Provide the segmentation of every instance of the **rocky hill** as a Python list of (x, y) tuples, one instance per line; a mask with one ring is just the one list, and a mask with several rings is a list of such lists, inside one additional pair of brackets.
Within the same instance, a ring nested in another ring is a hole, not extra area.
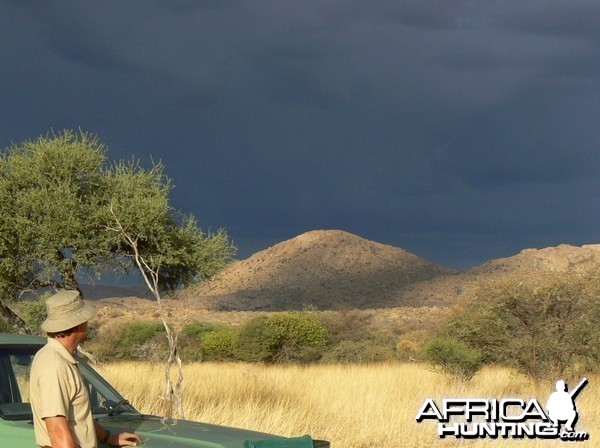
[(483, 264), (457, 273), (451, 276), (440, 276), (421, 282), (415, 283), (401, 293), (401, 297), (397, 297), (397, 302), (420, 304), (424, 306), (431, 305), (451, 305), (462, 299), (469, 299), (478, 289), (481, 284), (508, 279), (519, 281), (537, 281), (552, 274), (579, 270), (600, 269), (600, 245), (585, 245), (581, 247), (563, 244), (558, 246), (539, 249), (525, 249), (513, 256), (491, 260)]
[(311, 308), (322, 309), (356, 308), (360, 309), (390, 307), (406, 305), (403, 292), (415, 284), (442, 276), (454, 275), (455, 271), (429, 262), (402, 249), (374, 242), (340, 230), (320, 230), (308, 232), (255, 254), (247, 259), (235, 262), (226, 268), (218, 277), (196, 288), (185, 291), (179, 295), (193, 301), (199, 307), (222, 310), (271, 310)]
[(196, 309), (219, 310), (268, 311), (290, 309), (364, 309), (410, 307), (429, 307), (451, 305), (461, 298), (471, 296), (480, 282), (508, 276), (528, 278), (571, 269), (600, 266), (600, 244), (578, 247), (566, 245), (542, 249), (527, 249), (514, 256), (490, 261), (474, 268), (459, 272), (427, 261), (402, 249), (374, 242), (340, 230), (320, 230), (308, 232), (255, 254), (247, 259), (232, 263), (216, 278), (197, 287), (182, 291), (177, 297)]
[(492, 260), (464, 272), (470, 275), (475, 276), (484, 276), (496, 275), (500, 273), (513, 274), (536, 274), (565, 272), (576, 269), (586, 269), (600, 266), (600, 244), (586, 245), (580, 247), (563, 244), (558, 246), (539, 249), (525, 249), (514, 256)]
[[(513, 256), (489, 261), (479, 266), (459, 272), (433, 264), (401, 249), (370, 241), (342, 231), (331, 230), (309, 232), (231, 264), (216, 278), (198, 287), (190, 288), (164, 300), (164, 307), (169, 320), (179, 325), (192, 321), (212, 321), (238, 325), (258, 315), (275, 310), (312, 308), (322, 310), (324, 314), (341, 316), (360, 321), (360, 326), (376, 331), (409, 331), (438, 325), (458, 301), (471, 297), (480, 283), (493, 281), (506, 277), (522, 280), (578, 269), (600, 268), (600, 245), (574, 246), (564, 245), (540, 249), (526, 249)], [(100, 331), (110, 331), (111, 325), (130, 320), (155, 320), (159, 316), (155, 302), (129, 290), (99, 290), (86, 292), (86, 297), (99, 299), (94, 305), (99, 310), (94, 323)], [(112, 296), (94, 297), (113, 292)]]

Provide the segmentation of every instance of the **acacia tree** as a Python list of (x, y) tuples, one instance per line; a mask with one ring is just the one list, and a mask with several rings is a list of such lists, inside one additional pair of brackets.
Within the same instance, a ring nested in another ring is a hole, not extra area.
[(537, 380), (543, 378), (560, 376), (571, 373), (574, 368), (591, 368), (600, 361), (600, 331), (597, 326), (600, 321), (600, 304), (597, 299), (600, 288), (597, 272), (586, 271), (557, 274), (540, 279), (507, 280), (483, 285), (474, 300), (456, 313), (447, 324), (445, 330), (449, 335), (459, 338), (470, 346), (479, 349), (487, 362), (495, 362), (513, 366)]
[(102, 212), (102, 200), (106, 186), (104, 165), (106, 161), (105, 150), (97, 139), (86, 134), (77, 135), (68, 131), (60, 134), (25, 142), (7, 149), (0, 156), (0, 203), (2, 210), (0, 222), (0, 310), (23, 333), (24, 325), (10, 309), (9, 305), (26, 291), (51, 287), (80, 290), (76, 274), (83, 269), (98, 276), (103, 270), (110, 269), (118, 260), (114, 251), (113, 236), (103, 231)]
[[(174, 399), (183, 418), (181, 361), (177, 351), (177, 335), (167, 323), (162, 309), (161, 293), (212, 276), (230, 260), (234, 251), (226, 232), (206, 233), (199, 228), (195, 219), (175, 211), (167, 200), (173, 185), (159, 163), (146, 170), (136, 161), (108, 164), (105, 148), (95, 136), (66, 131), (7, 148), (0, 157), (0, 312), (20, 333), (29, 332), (24, 323), (10, 308), (10, 304), (19, 298), (23, 292), (45, 288), (81, 290), (78, 277), (82, 272), (99, 277), (108, 270), (122, 273), (137, 269), (156, 299), (170, 347), (166, 370), (167, 392), (167, 417), (171, 417)], [(180, 372), (176, 387), (172, 385), (170, 372), (173, 361), (178, 363)]]
[[(174, 289), (179, 286), (210, 277), (224, 266), (232, 249), (226, 233), (222, 230), (209, 236), (199, 229), (194, 218), (176, 213), (171, 208), (167, 200), (172, 183), (164, 176), (162, 164), (145, 171), (133, 162), (114, 166), (110, 176), (111, 187), (107, 201), (111, 224), (106, 228), (119, 239), (120, 253), (125, 261), (137, 268), (156, 301), (169, 345), (169, 353), (165, 372), (166, 382), (167, 417), (172, 417), (173, 405), (177, 406), (180, 417), (184, 417), (182, 398), (182, 385), (183, 381), (182, 364), (177, 345), (178, 335), (167, 322), (163, 311), (161, 291)], [(178, 367), (178, 378), (174, 386), (171, 377), (171, 367), (174, 362)], [(133, 211), (144, 210), (143, 220)]]
[[(90, 134), (65, 131), (13, 146), (0, 153), (0, 311), (21, 333), (28, 330), (11, 308), (11, 304), (25, 292), (49, 287), (81, 290), (78, 279), (84, 274), (99, 278), (107, 271), (123, 273), (138, 268), (143, 276), (156, 276), (155, 292), (170, 290), (213, 275), (231, 259), (234, 250), (225, 231), (204, 234), (193, 217), (182, 215), (172, 208), (168, 199), (172, 184), (160, 163), (144, 170), (137, 161), (108, 163), (105, 146)], [(143, 263), (136, 263), (136, 252)], [(120, 224), (124, 232), (114, 231)]]

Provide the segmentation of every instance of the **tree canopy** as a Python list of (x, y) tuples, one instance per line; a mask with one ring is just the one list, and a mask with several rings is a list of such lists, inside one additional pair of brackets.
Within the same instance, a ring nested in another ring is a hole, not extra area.
[(529, 279), (516, 280), (510, 279), (483, 285), (474, 300), (458, 310), (445, 326), (444, 333), (460, 340), (483, 353), (485, 362), (512, 366), (536, 379), (578, 374), (578, 370), (596, 369), (600, 359), (600, 331), (597, 324), (600, 318), (600, 303), (597, 299), (600, 288), (597, 271), (555, 273), (539, 280)]
[(211, 276), (224, 266), (234, 254), (234, 249), (225, 230), (221, 229), (213, 233), (202, 231), (193, 216), (183, 214), (173, 208), (168, 199), (173, 186), (160, 162), (145, 169), (138, 160), (109, 162), (105, 147), (98, 138), (89, 134), (65, 131), (8, 147), (0, 155), (0, 309), (4, 317), (9, 317), (8, 303), (20, 297), (23, 292), (49, 287), (81, 290), (79, 284), (82, 274), (99, 278), (109, 270), (121, 274), (134, 269), (132, 247), (116, 229), (118, 223), (135, 242), (149, 269), (158, 273), (162, 290), (171, 290)]

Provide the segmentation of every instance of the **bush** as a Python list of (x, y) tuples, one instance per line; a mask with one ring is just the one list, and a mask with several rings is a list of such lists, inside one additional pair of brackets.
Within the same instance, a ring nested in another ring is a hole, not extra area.
[(228, 327), (225, 327), (205, 333), (202, 339), (201, 344), (203, 360), (210, 361), (218, 361), (233, 360), (235, 357), (234, 353), (237, 336), (235, 329)]
[(183, 326), (181, 332), (181, 336), (184, 337), (194, 338), (199, 341), (205, 333), (222, 329), (222, 328), (227, 326), (219, 323), (205, 322), (192, 322)]
[(21, 317), (29, 329), (33, 334), (41, 334), (42, 332), (40, 327), (46, 318), (47, 317), (46, 298), (51, 294), (46, 294), (38, 300), (34, 301), (25, 301), (21, 303)]
[(277, 337), (274, 328), (268, 324), (268, 316), (262, 316), (253, 319), (244, 325), (239, 332), (239, 336), (234, 348), (236, 357), (244, 361), (256, 361), (273, 362), (276, 349), (276, 341)]
[(358, 341), (368, 339), (370, 335), (369, 327), (372, 325), (372, 315), (366, 313), (360, 310), (342, 310), (337, 312), (325, 313), (321, 316), (331, 336), (331, 341), (334, 344), (344, 341)]
[(239, 333), (235, 347), (235, 353), (241, 360), (250, 361), (259, 361), (273, 363), (298, 362), (314, 362), (321, 358), (325, 348), (329, 342), (329, 333), (324, 324), (307, 313), (297, 312), (290, 312), (263, 316), (253, 319), (243, 326)]
[(204, 322), (195, 322), (185, 325), (182, 329), (181, 335), (179, 340), (182, 357), (185, 361), (222, 361), (235, 359), (234, 351), (237, 332), (234, 328), (223, 324)]
[(168, 346), (164, 332), (164, 328), (161, 322), (134, 321), (120, 325), (113, 334), (107, 338), (103, 344), (98, 344), (95, 348), (96, 354), (101, 360), (110, 359), (138, 359), (149, 360), (166, 359), (166, 355), (168, 351)]
[(414, 360), (418, 356), (421, 351), (419, 344), (411, 340), (406, 339), (402, 339), (396, 344), (396, 348), (399, 359), (403, 361), (407, 361)]
[(445, 326), (445, 335), (454, 337), (485, 354), (485, 362), (502, 364), (513, 367), (537, 380), (570, 376), (583, 365), (600, 364), (600, 331), (597, 324), (600, 320), (600, 302), (597, 298), (600, 293), (600, 277), (597, 272), (568, 272), (563, 274), (557, 273), (541, 278), (507, 279), (482, 285), (471, 302), (460, 308)]
[(12, 333), (14, 330), (10, 324), (10, 323), (5, 320), (4, 318), (0, 317), (0, 332)]
[(484, 364), (480, 350), (470, 348), (466, 344), (455, 338), (439, 337), (426, 343), (423, 349), (425, 358), (436, 367), (441, 369), (441, 371), (454, 377), (459, 380), (470, 380)]
[(383, 344), (371, 339), (359, 341), (342, 341), (324, 355), (321, 362), (334, 363), (355, 363), (364, 364), (382, 362), (396, 360), (397, 357), (392, 348), (385, 344)]

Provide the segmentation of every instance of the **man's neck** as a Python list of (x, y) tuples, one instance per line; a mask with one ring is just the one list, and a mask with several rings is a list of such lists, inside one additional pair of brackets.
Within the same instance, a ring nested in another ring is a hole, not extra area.
[(74, 354), (76, 353), (79, 342), (78, 340), (73, 333), (64, 337), (58, 338), (54, 338), (70, 352), (68, 353)]

